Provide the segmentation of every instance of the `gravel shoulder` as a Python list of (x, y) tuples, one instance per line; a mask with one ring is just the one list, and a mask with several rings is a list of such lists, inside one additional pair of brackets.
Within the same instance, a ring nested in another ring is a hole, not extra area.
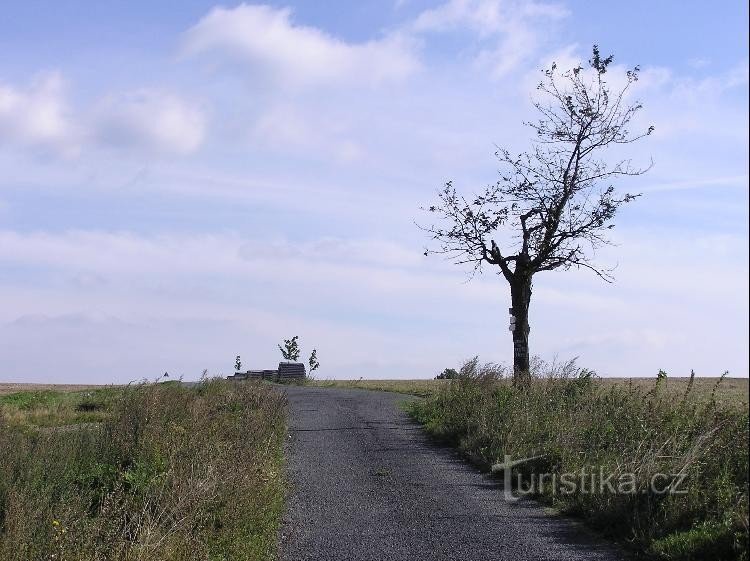
[(411, 421), (398, 404), (410, 397), (386, 392), (305, 387), (287, 387), (291, 418), (289, 428), (287, 474), (290, 485), (287, 510), (281, 530), (281, 560), (375, 561), (454, 560), (471, 561), (612, 560), (625, 558), (612, 545), (602, 542), (578, 524), (564, 518), (547, 515), (541, 506), (531, 501), (506, 502), (499, 484), (465, 463), (454, 451), (432, 444), (417, 424)]

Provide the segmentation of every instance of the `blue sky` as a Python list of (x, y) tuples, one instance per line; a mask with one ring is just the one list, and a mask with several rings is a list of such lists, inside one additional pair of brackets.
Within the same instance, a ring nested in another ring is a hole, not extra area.
[(547, 360), (579, 357), (579, 362), (608, 376), (652, 376), (661, 368), (675, 375), (748, 374), (748, 3), (658, 2), (605, 3), (488, 0), (216, 4), (195, 1), (171, 2), (21, 2), (5, 4), (0, 25), (0, 245), (0, 379), (9, 381), (122, 382), (168, 372), (194, 379), (203, 369), (226, 374), (239, 352), (247, 367), (269, 367), (278, 360), (277, 341), (298, 333), (305, 353), (317, 346), (323, 377), (426, 377), (478, 353), (483, 360), (508, 362), (512, 351), (507, 325), (508, 289), (491, 269), (467, 283), (467, 271), (422, 254), (426, 239), (413, 223), (445, 180), (467, 193), (497, 179), (496, 144), (523, 151), (530, 139), (521, 122), (532, 117), (531, 98), (540, 68), (553, 61), (566, 66), (586, 58), (593, 42), (616, 56), (612, 79), (637, 63), (643, 70), (635, 95), (645, 105), (638, 124), (655, 124), (656, 133), (627, 152), (638, 162), (655, 161), (652, 171), (621, 186), (645, 195), (622, 212), (613, 237), (618, 244), (597, 254), (598, 262), (617, 267), (613, 286), (580, 271), (544, 273), (536, 277), (531, 314), (531, 352)]

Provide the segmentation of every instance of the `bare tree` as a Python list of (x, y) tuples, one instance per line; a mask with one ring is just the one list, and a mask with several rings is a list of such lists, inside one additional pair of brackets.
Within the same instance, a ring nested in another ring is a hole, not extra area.
[[(612, 282), (611, 269), (600, 268), (591, 261), (596, 247), (610, 243), (606, 235), (620, 206), (633, 200), (639, 195), (617, 194), (611, 182), (619, 177), (640, 175), (649, 169), (632, 167), (630, 159), (608, 163), (599, 156), (609, 147), (630, 143), (650, 134), (654, 127), (635, 134), (628, 128), (642, 104), (627, 102), (628, 91), (638, 78), (639, 67), (626, 71), (624, 84), (614, 94), (604, 78), (614, 57), (603, 58), (595, 45), (588, 69), (580, 66), (561, 72), (555, 64), (543, 72), (544, 76), (538, 87), (541, 99), (533, 104), (540, 114), (537, 121), (526, 123), (536, 134), (530, 151), (514, 156), (504, 148), (495, 152), (501, 164), (501, 180), (468, 200), (448, 182), (440, 192), (438, 203), (425, 209), (437, 216), (437, 223), (421, 227), (430, 234), (437, 246), (424, 252), (442, 254), (460, 264), (471, 264), (475, 273), (487, 264), (498, 267), (510, 286), (515, 378), (523, 378), (529, 374), (529, 334), (528, 311), (532, 293), (532, 278), (537, 272), (575, 267), (589, 269), (605, 281)], [(497, 234), (507, 231), (503, 239)]]

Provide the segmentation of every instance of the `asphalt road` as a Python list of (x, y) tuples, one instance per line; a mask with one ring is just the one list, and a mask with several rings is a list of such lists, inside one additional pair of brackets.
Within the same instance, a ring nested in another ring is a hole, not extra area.
[(287, 561), (414, 561), (425, 560), (498, 561), (551, 560), (612, 560), (621, 558), (615, 550), (569, 520), (545, 514), (542, 508), (530, 501), (506, 502), (499, 484), (463, 462), (453, 451), (430, 443), (419, 426), (410, 421), (397, 404), (408, 397), (385, 392), (301, 387), (287, 388), (291, 414), (287, 468), (292, 490), (281, 534), (281, 559)]

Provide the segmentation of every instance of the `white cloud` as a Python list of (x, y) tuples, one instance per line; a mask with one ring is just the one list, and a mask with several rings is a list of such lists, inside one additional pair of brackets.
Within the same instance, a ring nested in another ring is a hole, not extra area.
[(242, 4), (234, 8), (215, 8), (185, 33), (184, 49), (187, 54), (207, 53), (230, 56), (247, 63), (260, 72), (255, 76), (270, 76), (285, 84), (309, 86), (336, 83), (359, 84), (373, 84), (402, 79), (413, 73), (419, 66), (412, 41), (403, 34), (389, 34), (380, 39), (359, 43), (349, 43), (336, 38), (316, 28), (294, 24), (291, 19), (292, 12), (289, 8), (277, 9), (270, 6)]
[(17, 148), (30, 148), (72, 157), (80, 155), (82, 151), (104, 147), (134, 149), (142, 153), (161, 154), (183, 154), (195, 151), (203, 141), (206, 127), (206, 117), (200, 107), (177, 96), (164, 92), (145, 89), (127, 93), (115, 93), (106, 95), (94, 104), (94, 109), (85, 109), (68, 103), (63, 76), (58, 72), (39, 76), (26, 88), (0, 83), (0, 141)]
[(75, 152), (74, 126), (64, 96), (64, 83), (61, 75), (55, 72), (38, 77), (26, 88), (20, 88), (0, 83), (0, 141), (57, 150), (69, 154)]
[(260, 146), (288, 152), (292, 149), (298, 152), (312, 153), (316, 152), (327, 160), (333, 159), (341, 163), (352, 163), (361, 160), (364, 155), (364, 149), (353, 139), (346, 115), (337, 114), (335, 119), (318, 107), (306, 107), (301, 103), (281, 103), (271, 106), (260, 115), (252, 130), (253, 141)]
[(560, 19), (568, 17), (570, 15), (570, 11), (561, 3), (538, 2), (530, 1), (526, 1), (521, 4), (521, 10), (523, 15), (531, 17), (538, 17), (540, 16), (555, 19)]
[(110, 146), (132, 148), (147, 152), (187, 154), (196, 150), (201, 144), (204, 138), (206, 126), (206, 117), (199, 107), (171, 94), (150, 90), (140, 90), (134, 92), (109, 96), (100, 102), (93, 119), (94, 134), (97, 142)]
[(494, 78), (500, 78), (515, 69), (538, 48), (537, 34), (528, 27), (520, 25), (511, 32), (507, 33), (495, 48), (483, 50), (478, 55), (476, 61), (479, 67), (489, 68)]
[(477, 64), (482, 68), (488, 68), (495, 78), (499, 78), (514, 70), (536, 52), (546, 34), (539, 31), (541, 25), (544, 30), (551, 20), (558, 20), (568, 15), (567, 10), (559, 4), (532, 2), (534, 1), (484, 0), (451, 0), (435, 8), (424, 11), (415, 20), (412, 27), (417, 32), (447, 32), (467, 29), (477, 34), (481, 41), (480, 50), (476, 57)]
[(451, 31), (461, 27), (468, 27), (486, 36), (502, 29), (502, 19), (500, 15), (500, 2), (491, 0), (487, 1), (451, 0), (437, 7), (426, 10), (417, 16), (413, 26), (416, 31), (437, 32)]
[[(747, 91), (748, 77), (747, 62), (727, 71), (700, 78), (690, 75), (681, 75), (667, 69), (644, 68), (634, 92), (643, 102), (644, 108), (638, 120), (640, 124), (653, 124), (655, 128), (652, 138), (656, 150), (682, 160), (680, 164), (672, 163), (667, 170), (670, 175), (661, 179), (660, 183), (701, 180), (714, 175), (731, 176), (746, 175), (747, 168), (737, 167), (741, 160), (728, 156), (747, 152), (748, 118), (746, 100), (742, 100), (742, 91)], [(705, 148), (709, 143), (713, 148), (711, 169), (705, 170)], [(722, 162), (722, 158), (731, 159), (731, 164)], [(679, 143), (680, 150), (674, 150), (675, 143)], [(732, 165), (731, 171), (727, 169), (726, 164)], [(656, 158), (657, 164), (665, 158)]]
[[(419, 256), (416, 247), (381, 239), (307, 238), (296, 243), (287, 239), (254, 239), (231, 235), (170, 235), (154, 236), (88, 231), (52, 235), (0, 231), (0, 262), (6, 271), (22, 265), (40, 272), (32, 284), (5, 277), (0, 283), (7, 302), (0, 311), (0, 351), (7, 372), (19, 375), (36, 372), (15, 348), (30, 349), (33, 341), (44, 341), (59, 363), (91, 373), (107, 365), (112, 376), (139, 377), (162, 369), (192, 371), (222, 367), (222, 359), (250, 351), (254, 361), (273, 365), (277, 340), (294, 332), (327, 357), (325, 376), (427, 376), (477, 351), (489, 360), (507, 360), (512, 350), (505, 322), (508, 300), (507, 284), (489, 271), (468, 284), (461, 269)], [(692, 367), (704, 374), (717, 374), (726, 367), (738, 376), (746, 373), (747, 363), (742, 353), (728, 352), (717, 365), (711, 344), (738, 350), (747, 336), (747, 265), (734, 261), (747, 247), (747, 241), (737, 237), (688, 235), (654, 246), (651, 231), (629, 233), (612, 253), (622, 260), (616, 285), (605, 285), (584, 272), (542, 274), (536, 278), (532, 308), (532, 350), (546, 358), (580, 355), (582, 363), (608, 375), (649, 375), (661, 367), (686, 374)], [(722, 270), (722, 294), (711, 289), (715, 270)], [(704, 257), (697, 271), (689, 258), (697, 249)], [(106, 362), (111, 353), (121, 357), (116, 364)], [(89, 355), (93, 364), (80, 364)]]
[[(626, 97), (629, 103), (641, 102), (643, 106), (630, 125), (633, 132), (645, 131), (651, 124), (656, 128), (648, 139), (629, 146), (624, 150), (618, 147), (607, 152), (609, 157), (632, 158), (635, 165), (646, 166), (652, 158), (655, 164), (652, 170), (638, 181), (642, 192), (649, 192), (702, 187), (733, 186), (747, 187), (747, 168), (746, 163), (748, 120), (746, 102), (742, 97), (742, 90), (747, 90), (748, 76), (747, 63), (735, 66), (724, 72), (702, 77), (678, 72), (670, 68), (642, 65), (638, 81), (630, 87)], [(555, 61), (561, 70), (581, 64), (586, 68), (584, 76), (592, 75), (586, 63), (591, 54), (577, 45), (569, 45), (541, 58), (539, 65), (545, 68)], [(616, 58), (605, 77), (613, 92), (625, 86), (625, 72), (640, 61), (625, 61)], [(540, 79), (539, 72), (529, 70), (523, 79), (525, 89), (530, 90)], [(705, 150), (711, 145), (710, 164)]]
[(566, 17), (569, 13), (561, 4), (542, 3), (525, 0), (451, 0), (435, 8), (426, 10), (419, 15), (412, 26), (418, 31), (450, 31), (462, 28), (468, 28), (486, 37), (496, 33), (506, 33), (510, 32), (523, 21), (528, 18), (541, 18), (560, 19)]
[[(166, 369), (196, 374), (201, 367), (222, 367), (222, 357), (251, 351), (253, 363), (270, 365), (277, 359), (275, 343), (292, 332), (302, 335), (303, 344), (315, 345), (326, 360), (326, 374), (343, 376), (352, 372), (384, 375), (388, 370), (412, 363), (411, 372), (431, 373), (442, 361), (459, 361), (458, 341), (481, 328), (477, 326), (435, 350), (432, 338), (411, 328), (409, 317), (458, 330), (464, 322), (455, 318), (455, 312), (438, 304), (460, 283), (458, 271), (452, 271), (453, 282), (420, 267), (419, 251), (380, 240), (344, 240), (329, 238), (300, 242), (244, 239), (236, 236), (171, 235), (154, 237), (97, 232), (71, 232), (64, 234), (23, 234), (0, 231), (0, 263), (45, 269), (43, 283), (33, 286), (2, 279), (2, 293), (8, 296), (8, 305), (0, 309), (0, 349), (6, 377), (35, 377), (40, 370), (34, 362), (22, 361), (18, 348), (28, 348), (34, 337), (58, 363), (89, 373), (105, 367), (109, 377), (140, 376)], [(394, 318), (388, 331), (369, 323), (376, 317)], [(465, 297), (478, 304), (481, 295), (469, 289)], [(138, 353), (125, 353), (126, 348), (138, 348)], [(107, 355), (119, 356), (118, 361), (110, 362)], [(418, 358), (408, 356), (416, 350)], [(404, 331), (415, 334), (405, 338)]]
[(730, 187), (746, 188), (750, 180), (749, 175), (737, 175), (735, 176), (723, 176), (691, 178), (686, 180), (673, 181), (655, 184), (647, 186), (647, 192), (668, 191), (710, 188), (731, 186)]

